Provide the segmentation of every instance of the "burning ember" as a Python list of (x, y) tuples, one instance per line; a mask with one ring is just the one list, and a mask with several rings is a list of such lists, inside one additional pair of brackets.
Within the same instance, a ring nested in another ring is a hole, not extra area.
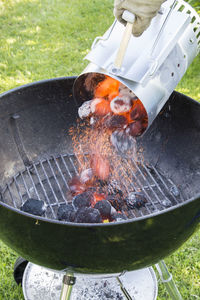
[(79, 117), (82, 119), (87, 117), (92, 119), (92, 124), (94, 123), (94, 119), (98, 124), (98, 126), (104, 127), (104, 130), (110, 131), (110, 133), (114, 132), (116, 128), (120, 128), (125, 131), (131, 136), (134, 137), (138, 136), (142, 134), (146, 128), (148, 123), (146, 111), (142, 103), (136, 96), (132, 91), (116, 80), (105, 75), (105, 79), (98, 84), (94, 90), (94, 99), (84, 102), (82, 106), (78, 109)]
[[(78, 111), (79, 117), (83, 120), (78, 122), (77, 128), (71, 128), (70, 133), (72, 137), (74, 149), (74, 153), (78, 153), (77, 157), (80, 164), (79, 174), (72, 178), (69, 184), (70, 190), (73, 197), (72, 202), (73, 212), (67, 213), (65, 207), (60, 208), (59, 215), (59, 219), (69, 221), (89, 223), (110, 222), (127, 218), (126, 214), (122, 213), (124, 205), (128, 208), (139, 208), (145, 205), (146, 201), (144, 196), (140, 195), (138, 191), (132, 191), (131, 197), (125, 188), (116, 186), (118, 182), (125, 180), (127, 184), (132, 176), (124, 172), (128, 160), (123, 159), (124, 154), (137, 160), (137, 150), (135, 138), (143, 133), (147, 126), (147, 115), (142, 103), (133, 92), (116, 80), (105, 75), (105, 79), (98, 83), (94, 91), (94, 99), (84, 102)], [(87, 155), (87, 160), (84, 158), (83, 153)], [(132, 195), (135, 192), (135, 199)]]

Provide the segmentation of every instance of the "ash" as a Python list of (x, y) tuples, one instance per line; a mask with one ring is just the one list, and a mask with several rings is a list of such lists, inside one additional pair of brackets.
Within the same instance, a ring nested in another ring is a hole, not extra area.
[(129, 151), (133, 151), (131, 152), (136, 153), (136, 142), (135, 138), (134, 138), (122, 130), (121, 131), (117, 130), (113, 132), (111, 136), (111, 142), (112, 144), (118, 152), (119, 153), (126, 153)]
[(82, 119), (89, 116), (91, 112), (91, 102), (92, 102), (90, 99), (89, 101), (85, 101), (82, 105), (83, 106), (79, 107), (78, 112), (80, 118)]
[(109, 299), (118, 300), (124, 300), (126, 299), (123, 295), (119, 285), (116, 279), (114, 278), (109, 278), (109, 280), (104, 279), (100, 280), (80, 278), (77, 278), (76, 284), (76, 288), (72, 291), (72, 300), (91, 300), (89, 299), (98, 300), (105, 300)]

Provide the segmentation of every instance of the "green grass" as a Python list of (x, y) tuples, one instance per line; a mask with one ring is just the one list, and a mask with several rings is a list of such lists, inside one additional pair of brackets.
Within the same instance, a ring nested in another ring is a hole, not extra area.
[[(165, 262), (167, 265), (171, 274), (172, 274), (178, 288), (184, 300), (191, 300), (200, 299), (200, 240), (200, 236), (199, 231), (187, 242), (177, 251), (170, 256), (165, 259)], [(165, 289), (162, 284), (159, 284), (159, 295), (158, 299), (163, 300), (170, 299)]]
[(18, 286), (15, 282), (13, 278), (13, 269), (15, 261), (17, 257), (16, 253), (15, 253), (0, 241), (0, 300), (19, 300), (23, 299), (23, 295), (21, 286)]
[[(88, 63), (82, 59), (88, 53), (95, 37), (103, 34), (108, 27), (112, 24), (114, 18), (112, 14), (113, 6), (113, 0), (72, 0), (0, 0), (0, 93), (20, 85), (43, 79), (65, 76), (78, 75)], [(165, 260), (182, 294), (184, 299), (200, 299), (200, 233), (196, 233), (183, 247)], [(19, 300), (23, 299), (21, 288), (16, 285), (12, 277), (13, 267), (17, 255), (0, 241), (0, 300)], [(177, 90), (199, 101), (200, 101), (200, 55), (194, 61), (179, 84)], [(158, 299), (168, 299), (165, 289), (160, 285)], [(200, 6), (199, 1), (188, 1), (192, 4), (200, 11)]]
[(198, 101), (200, 101), (200, 55), (197, 55), (199, 56), (195, 58), (191, 65), (188, 69), (186, 73), (182, 79), (179, 83), (176, 89), (177, 90), (182, 93), (189, 96)]
[(69, 1), (52, 0), (34, 1), (27, 0), (23, 1), (6, 0), (2, 2), (2, 10), (0, 18), (1, 35), (0, 42), (1, 47), (0, 54), (1, 59), (0, 62), (0, 92), (22, 84), (42, 79), (79, 74), (87, 64), (82, 58), (89, 52), (93, 40), (97, 35), (102, 34), (111, 24), (113, 20), (112, 11), (112, 1), (100, 1), (94, 0), (90, 2), (77, 0)]

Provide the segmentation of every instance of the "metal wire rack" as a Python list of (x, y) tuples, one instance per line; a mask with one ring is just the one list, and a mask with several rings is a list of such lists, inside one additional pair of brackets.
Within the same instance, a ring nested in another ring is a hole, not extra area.
[[(44, 217), (48, 219), (57, 219), (57, 211), (60, 205), (72, 201), (72, 197), (69, 191), (69, 182), (74, 175), (78, 175), (78, 169), (80, 166), (79, 156), (72, 154), (64, 154), (66, 155), (53, 156), (39, 161), (19, 172), (15, 175), (9, 183), (7, 183), (2, 192), (2, 199), (1, 201), (14, 208), (19, 209), (28, 198), (32, 198), (42, 200), (46, 203), (47, 207), (46, 212)], [(124, 164), (123, 171), (125, 175), (128, 171), (130, 181), (128, 184), (123, 180), (120, 181), (119, 186), (128, 193), (131, 191), (139, 191), (143, 193), (147, 201), (143, 207), (129, 210), (129, 218), (135, 218), (161, 211), (184, 201), (184, 197), (178, 187), (169, 179), (164, 176), (154, 167), (141, 162), (136, 162), (132, 159), (128, 161), (124, 160)], [(87, 159), (86, 154), (83, 159)]]

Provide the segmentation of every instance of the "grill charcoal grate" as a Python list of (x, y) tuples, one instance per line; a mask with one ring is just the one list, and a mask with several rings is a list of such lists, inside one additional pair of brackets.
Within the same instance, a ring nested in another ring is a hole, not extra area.
[[(64, 154), (66, 155), (52, 156), (47, 159), (39, 161), (31, 166), (26, 168), (15, 175), (9, 183), (4, 188), (2, 194), (2, 201), (8, 205), (17, 209), (21, 207), (27, 199), (31, 198), (35, 199), (42, 200), (46, 203), (47, 207), (44, 217), (48, 219), (57, 219), (57, 212), (60, 205), (72, 202), (72, 196), (69, 190), (68, 183), (73, 176), (79, 174), (78, 169), (81, 164), (80, 155), (70, 154)], [(123, 185), (123, 190), (125, 190), (127, 195), (132, 192), (142, 192), (147, 201), (140, 208), (134, 207), (126, 212), (128, 214), (128, 218), (136, 218), (164, 210), (169, 207), (176, 205), (184, 201), (183, 194), (171, 180), (163, 176), (155, 167), (147, 165), (141, 162), (137, 163), (132, 159), (130, 164), (130, 160), (124, 160), (125, 168), (123, 168), (124, 176), (126, 175), (127, 169), (129, 176), (131, 173), (131, 180), (127, 183), (122, 180), (120, 184), (115, 182), (115, 186), (119, 186)], [(86, 154), (81, 158), (86, 162), (87, 160), (87, 155)]]

